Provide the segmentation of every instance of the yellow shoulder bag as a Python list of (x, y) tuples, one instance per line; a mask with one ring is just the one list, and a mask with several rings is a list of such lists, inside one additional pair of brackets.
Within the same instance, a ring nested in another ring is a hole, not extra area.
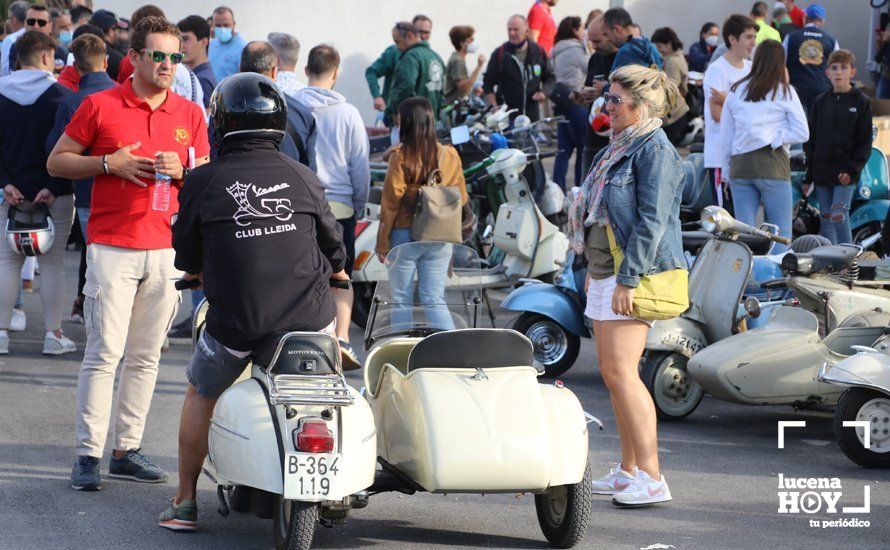
[[(670, 319), (678, 316), (689, 308), (688, 289), (688, 271), (684, 269), (673, 269), (654, 274), (641, 276), (639, 285), (634, 289), (633, 298), (633, 316), (640, 319), (653, 321)], [(614, 262), (614, 267), (616, 275), (624, 258), (624, 254), (617, 243), (611, 227), (606, 226), (610, 249)]]

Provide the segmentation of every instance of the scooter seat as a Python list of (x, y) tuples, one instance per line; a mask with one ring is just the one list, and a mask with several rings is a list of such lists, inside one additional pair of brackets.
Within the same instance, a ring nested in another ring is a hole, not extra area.
[(253, 362), (271, 372), (278, 374), (298, 374), (302, 375), (317, 374), (335, 374), (340, 372), (340, 355), (337, 341), (332, 336), (323, 333), (305, 332), (293, 332), (281, 331), (269, 335), (261, 341), (251, 355)]
[(805, 253), (788, 253), (783, 257), (781, 265), (783, 272), (790, 274), (835, 273), (846, 269), (850, 264), (861, 252), (861, 248), (854, 245), (843, 244), (839, 245), (822, 246)]
[(464, 329), (435, 333), (425, 338), (416, 344), (409, 355), (407, 367), (408, 372), (423, 368), (457, 368), (461, 369), (513, 367), (520, 366), (533, 366), (534, 350), (530, 340), (517, 331), (506, 329)]
[[(682, 238), (683, 250), (695, 255), (708, 239), (712, 238), (713, 234), (703, 231), (682, 231)], [(746, 244), (751, 250), (754, 255), (766, 255), (769, 251), (771, 247), (771, 240), (758, 236), (743, 234), (739, 234), (737, 241)]]

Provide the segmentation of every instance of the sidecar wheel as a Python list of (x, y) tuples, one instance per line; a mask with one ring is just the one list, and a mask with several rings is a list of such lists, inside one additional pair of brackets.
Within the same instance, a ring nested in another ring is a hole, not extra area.
[(592, 508), (592, 476), (589, 463), (585, 468), (582, 480), (577, 484), (552, 487), (542, 494), (535, 496), (535, 503), (539, 524), (544, 535), (552, 547), (559, 548), (572, 548), (584, 539), (588, 530)]
[[(853, 387), (844, 392), (838, 401), (833, 424), (835, 436), (843, 453), (855, 463), (865, 468), (890, 468), (890, 397), (880, 392), (868, 389)], [(870, 449), (865, 448), (862, 427), (843, 427), (843, 421), (865, 421), (870, 423)]]
[(274, 509), (273, 528), (274, 543), (276, 550), (310, 550), (319, 515), (319, 505), (315, 503), (289, 500), (285, 500), (282, 496), (278, 496)]
[(704, 392), (702, 388), (687, 372), (687, 358), (677, 353), (665, 352), (649, 352), (645, 357), (642, 366), (641, 377), (646, 387), (652, 396), (658, 418), (665, 421), (681, 420), (693, 412), (698, 406), (703, 398)]
[(353, 284), (354, 294), (354, 300), (351, 319), (353, 323), (362, 328), (366, 328), (370, 313), (375, 287), (375, 283), (358, 282)]
[(538, 314), (530, 313), (523, 313), (514, 322), (512, 328), (529, 338), (533, 344), (535, 359), (543, 365), (545, 369), (543, 377), (550, 378), (557, 377), (568, 371), (577, 359), (580, 349), (580, 337), (569, 332), (557, 322)]

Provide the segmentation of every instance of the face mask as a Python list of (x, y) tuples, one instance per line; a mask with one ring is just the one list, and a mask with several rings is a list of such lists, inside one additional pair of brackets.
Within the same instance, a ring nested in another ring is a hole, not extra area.
[(228, 42), (232, 39), (233, 35), (233, 31), (231, 28), (223, 27), (215, 27), (214, 32), (215, 37), (224, 43)]
[(59, 38), (61, 45), (67, 48), (73, 38), (73, 31), (69, 30), (60, 31)]
[(776, 25), (781, 25), (788, 24), (792, 22), (790, 18), (791, 17), (786, 15), (776, 20), (775, 21)]
[(467, 46), (467, 53), (472, 54), (476, 53), (478, 50), (478, 46), (474, 41)]
[(705, 42), (710, 46), (713, 47), (717, 47), (719, 43), (719, 37), (715, 35), (709, 35), (705, 38)]

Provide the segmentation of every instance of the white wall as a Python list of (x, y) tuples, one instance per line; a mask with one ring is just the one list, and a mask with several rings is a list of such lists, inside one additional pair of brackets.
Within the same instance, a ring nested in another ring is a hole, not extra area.
[[(506, 19), (515, 12), (526, 14), (533, 0), (419, 0), (410, 2), (389, 0), (373, 2), (365, 0), (191, 0), (187, 2), (173, 2), (169, 0), (153, 0), (174, 23), (192, 13), (207, 16), (221, 3), (230, 6), (235, 14), (237, 30), (248, 40), (265, 39), (269, 32), (278, 31), (287, 32), (297, 37), (302, 46), (298, 71), (302, 71), (309, 49), (320, 43), (331, 43), (339, 50), (341, 57), (341, 76), (335, 88), (361, 110), (367, 124), (373, 123), (375, 114), (363, 72), (391, 42), (391, 29), (396, 21), (409, 20), (417, 13), (427, 14), (434, 23), (431, 45), (446, 63), (453, 48), (446, 34), (453, 25), (474, 25), (480, 50), (487, 55), (506, 39)], [(608, 9), (608, 0), (561, 0), (554, 10), (556, 20), (569, 15), (579, 15), (583, 18), (593, 8)], [(128, 17), (136, 8), (150, 0), (97, 0), (93, 6), (113, 10), (120, 17)], [(472, 72), (476, 62), (468, 60)]]
[[(174, 22), (190, 14), (209, 15), (221, 2), (234, 9), (238, 30), (247, 40), (264, 39), (269, 32), (281, 31), (296, 35), (302, 46), (298, 71), (302, 71), (308, 51), (312, 46), (325, 42), (337, 46), (342, 58), (341, 76), (336, 88), (352, 103), (359, 107), (367, 123), (373, 123), (375, 113), (371, 106), (372, 99), (364, 79), (364, 70), (391, 42), (390, 31), (395, 21), (409, 19), (419, 12), (428, 15), (434, 22), (431, 44), (445, 62), (453, 49), (446, 34), (453, 25), (471, 24), (475, 27), (480, 50), (487, 55), (506, 39), (506, 19), (514, 13), (526, 14), (533, 0), (388, 0), (373, 2), (365, 0), (194, 0), (187, 1), (153, 0)], [(673, 26), (687, 47), (697, 38), (698, 30), (705, 21), (712, 20), (720, 24), (732, 12), (748, 13), (754, 0), (611, 0), (613, 5), (623, 4), (648, 36), (659, 26)], [(842, 46), (853, 49), (860, 61), (860, 71), (864, 71), (864, 63), (868, 45), (871, 13), (867, 0), (821, 0), (827, 11), (827, 30), (838, 38)], [(610, 0), (560, 0), (554, 10), (555, 21), (571, 14), (583, 17), (593, 8), (608, 9)], [(114, 10), (118, 16), (127, 17), (139, 6), (150, 0), (97, 0), (94, 7)], [(475, 65), (475, 60), (468, 60), (470, 71)], [(810, 2), (798, 0), (804, 8)]]

